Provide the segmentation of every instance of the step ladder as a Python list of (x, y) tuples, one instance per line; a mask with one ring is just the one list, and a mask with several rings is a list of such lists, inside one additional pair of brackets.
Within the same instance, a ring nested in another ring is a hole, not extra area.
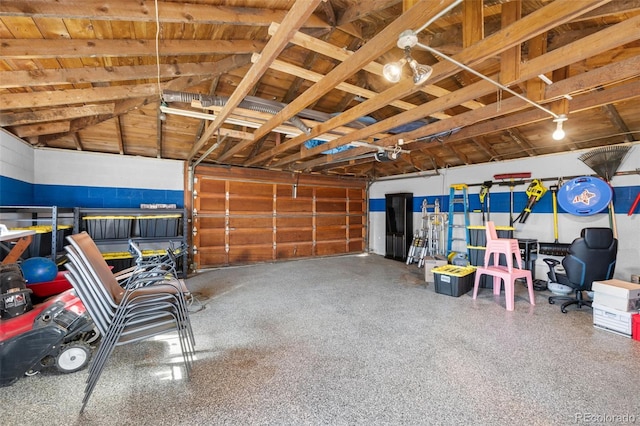
[(445, 231), (448, 221), (448, 213), (441, 212), (440, 207), (440, 203), (437, 198), (434, 202), (434, 212), (429, 214), (428, 215), (428, 248), (427, 252), (429, 256), (437, 256), (446, 257), (447, 254), (445, 244)]
[(409, 265), (416, 261), (418, 262), (418, 268), (422, 267), (424, 263), (424, 259), (427, 249), (428, 244), (427, 223), (427, 200), (424, 198), (422, 205), (422, 221), (421, 228), (414, 234), (412, 242), (410, 246), (408, 255), (407, 256), (406, 264)]
[[(448, 223), (447, 256), (454, 256), (458, 253), (464, 253), (469, 260), (470, 256), (468, 247), (470, 238), (469, 233), (469, 227), (470, 223), (469, 216), (469, 210), (468, 187), (466, 184), (455, 184), (450, 186), (449, 202)], [(456, 209), (456, 205), (462, 205), (462, 211)]]

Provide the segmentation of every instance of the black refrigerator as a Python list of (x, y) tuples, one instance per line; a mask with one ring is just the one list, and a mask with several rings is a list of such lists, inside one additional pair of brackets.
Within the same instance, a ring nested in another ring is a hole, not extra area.
[(385, 194), (386, 208), (386, 244), (385, 257), (401, 261), (406, 261), (413, 235), (413, 193)]

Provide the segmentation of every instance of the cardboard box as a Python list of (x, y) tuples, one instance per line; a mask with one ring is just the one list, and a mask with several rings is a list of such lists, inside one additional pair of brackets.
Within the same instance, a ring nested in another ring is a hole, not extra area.
[(424, 259), (425, 281), (428, 283), (435, 283), (435, 277), (431, 269), (448, 264), (447, 259), (436, 256), (435, 257), (431, 256), (426, 256)]
[(611, 280), (594, 281), (592, 285), (592, 290), (595, 292), (599, 292), (628, 299), (633, 299), (640, 298), (640, 284), (636, 284), (626, 281), (615, 279), (609, 279)]
[(466, 267), (451, 265), (445, 265), (432, 269), (435, 276), (435, 289), (436, 293), (458, 297), (468, 292), (473, 288), (476, 268), (472, 266), (466, 266)]
[(592, 303), (593, 313), (593, 319), (594, 327), (613, 332), (630, 338), (632, 334), (632, 316), (638, 312), (628, 312), (619, 310), (595, 303)]
[(594, 281), (592, 285), (592, 289), (594, 293), (593, 301), (598, 304), (623, 311), (634, 311), (640, 309), (640, 284), (637, 284), (615, 279), (603, 281)]

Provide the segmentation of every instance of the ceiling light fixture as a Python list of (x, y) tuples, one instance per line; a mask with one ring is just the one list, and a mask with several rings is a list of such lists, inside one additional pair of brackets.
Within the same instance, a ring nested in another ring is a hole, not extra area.
[(469, 72), (489, 82), (499, 88), (513, 95), (552, 116), (557, 124), (556, 132), (551, 136), (558, 141), (564, 137), (564, 132), (562, 129), (562, 122), (567, 121), (567, 116), (564, 114), (559, 115), (509, 88), (445, 54), (433, 48), (418, 41), (416, 32), (409, 30), (405, 30), (399, 35), (397, 46), (405, 51), (405, 57), (401, 61), (392, 63), (385, 65), (383, 72), (384, 76), (391, 82), (398, 82), (400, 78), (400, 71), (403, 64), (408, 62), (414, 73), (413, 81), (417, 85), (423, 83), (428, 79), (433, 71), (431, 67), (419, 65), (410, 55), (411, 48), (417, 46), (435, 55), (444, 59)]
[(411, 55), (411, 49), (418, 42), (417, 35), (411, 30), (406, 30), (400, 34), (397, 44), (398, 47), (404, 50), (404, 58), (398, 61), (386, 64), (383, 69), (383, 74), (386, 79), (393, 83), (399, 82), (401, 77), (404, 64), (409, 64), (413, 74), (413, 81), (415, 85), (423, 84), (430, 76), (433, 70), (430, 66), (418, 63)]
[(557, 118), (553, 120), (556, 124), (556, 128), (552, 135), (552, 138), (557, 141), (564, 139), (565, 135), (565, 131), (563, 129), (563, 122), (567, 120), (567, 118), (565, 114), (560, 114)]

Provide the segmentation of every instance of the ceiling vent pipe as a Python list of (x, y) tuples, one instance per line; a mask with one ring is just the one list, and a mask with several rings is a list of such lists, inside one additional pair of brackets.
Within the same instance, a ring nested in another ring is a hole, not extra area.
[[(175, 102), (190, 103), (195, 100), (199, 101), (203, 107), (217, 106), (221, 107), (225, 106), (229, 99), (228, 97), (202, 95), (195, 93), (171, 91), (163, 91), (161, 99), (165, 102)], [(268, 113), (274, 115), (281, 111), (285, 105), (274, 101), (270, 101), (255, 97), (248, 96), (238, 104), (239, 107), (259, 112)], [(293, 116), (287, 121), (306, 134), (310, 134), (311, 128), (305, 125), (299, 117)]]

